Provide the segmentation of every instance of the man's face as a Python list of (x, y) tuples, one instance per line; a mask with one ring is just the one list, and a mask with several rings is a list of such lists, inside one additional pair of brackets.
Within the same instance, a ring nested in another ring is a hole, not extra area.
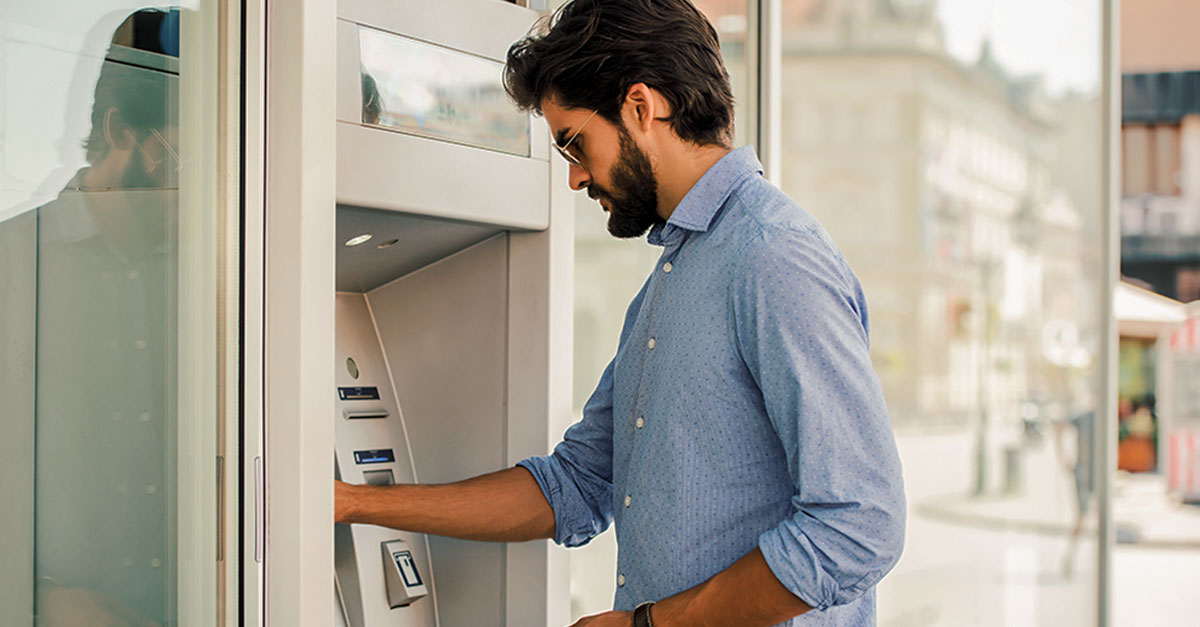
[(164, 130), (154, 129), (147, 132), (135, 134), (136, 141), (130, 156), (130, 161), (122, 178), (122, 188), (164, 188), (177, 187), (178, 153), (174, 147), (177, 143), (177, 130), (173, 125)]
[(571, 165), (569, 182), (572, 189), (587, 190), (589, 197), (594, 198), (609, 215), (607, 227), (611, 234), (620, 238), (640, 237), (653, 225), (664, 222), (657, 211), (658, 199), (657, 182), (649, 158), (623, 126), (614, 125), (599, 115), (592, 117), (592, 110), (559, 108), (551, 99), (543, 104), (543, 112), (551, 130), (554, 141), (561, 146), (570, 143), (568, 150), (582, 165)]

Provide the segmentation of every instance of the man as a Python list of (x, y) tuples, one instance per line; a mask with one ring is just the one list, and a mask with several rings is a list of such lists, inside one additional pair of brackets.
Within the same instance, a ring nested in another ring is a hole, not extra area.
[(661, 260), (629, 308), (617, 351), (578, 421), (550, 456), (523, 460), (517, 467), (447, 486), (337, 486), (337, 519), (479, 540), (516, 541), (549, 538), (570, 547), (584, 544), (615, 520), (619, 552), (615, 611), (585, 618), (576, 627), (682, 626), (863, 625), (875, 622), (874, 586), (897, 561), (903, 542), (905, 511), (900, 465), (882, 394), (870, 364), (866, 304), (857, 280), (818, 222), (761, 177), (761, 168), (750, 147), (731, 151), (733, 102), (714, 29), (687, 0), (575, 0), (559, 10), (544, 31), (510, 48), (505, 83), (519, 107), (543, 113), (570, 168), (570, 185), (600, 201), (614, 237), (637, 237), (649, 230), (649, 241), (664, 248)]
[(177, 250), (178, 154), (176, 150), (178, 77), (170, 68), (178, 57), (179, 12), (145, 8), (126, 16), (114, 32), (94, 86), (90, 131), (82, 146), (87, 162), (52, 202), (0, 223), (0, 243), (36, 243), (36, 265), (0, 263), (0, 283), (36, 285), (36, 328), (7, 331), (33, 335), (36, 341), (36, 465), (35, 623), (47, 626), (106, 625), (146, 626), (175, 623), (172, 604), (176, 543), (171, 527), (175, 495), (170, 483), (174, 456), (173, 363)]
[[(1089, 515), (1094, 489), (1094, 467), (1092, 453), (1094, 449), (1093, 428), (1095, 420), (1095, 410), (1088, 409), (1058, 421), (1055, 430), (1055, 450), (1066, 472), (1072, 475), (1074, 479), (1076, 502), (1075, 517), (1068, 543), (1062, 562), (1062, 574), (1064, 578), (1071, 578), (1074, 573), (1074, 562), (1085, 518)], [(1069, 428), (1074, 431), (1075, 451), (1073, 456), (1068, 453), (1064, 441), (1064, 436)]]

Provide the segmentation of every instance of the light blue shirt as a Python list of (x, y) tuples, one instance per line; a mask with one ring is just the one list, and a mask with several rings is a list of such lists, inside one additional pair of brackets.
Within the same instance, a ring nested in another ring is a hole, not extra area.
[(557, 544), (580, 546), (615, 522), (619, 552), (615, 609), (628, 610), (644, 601), (662, 599), (702, 583), (758, 546), (779, 582), (815, 609), (783, 625), (867, 625), (875, 622), (875, 586), (899, 559), (904, 539), (905, 505), (899, 459), (882, 392), (870, 361), (867, 306), (859, 282), (818, 221), (764, 179), (752, 148), (733, 150), (704, 174), (664, 224), (651, 230), (648, 241), (665, 249), (654, 271), (628, 308), (617, 351), (577, 422), (550, 456), (523, 460), (555, 512)]

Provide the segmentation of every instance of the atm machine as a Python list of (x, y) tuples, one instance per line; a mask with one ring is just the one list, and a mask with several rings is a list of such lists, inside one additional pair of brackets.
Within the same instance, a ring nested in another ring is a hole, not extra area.
[[(569, 328), (555, 332), (554, 321), (570, 318), (571, 197), (566, 188), (566, 166), (550, 160), (548, 129), (541, 120), (514, 110), (503, 89), (501, 77), (506, 48), (527, 32), (540, 13), (498, 0), (454, 0), (418, 3), (341, 0), (338, 7), (337, 39), (336, 376), (329, 393), (338, 395), (335, 422), (335, 475), (346, 482), (372, 484), (449, 482), (511, 466), (527, 455), (546, 453), (559, 436), (569, 414), (555, 416), (556, 395), (570, 395), (568, 381), (554, 385), (554, 359), (569, 358)], [(546, 542), (511, 545), (460, 541), (364, 525), (335, 525), (335, 624), (351, 627), (532, 626), (562, 620), (546, 610), (548, 593), (565, 577), (565, 563)]]

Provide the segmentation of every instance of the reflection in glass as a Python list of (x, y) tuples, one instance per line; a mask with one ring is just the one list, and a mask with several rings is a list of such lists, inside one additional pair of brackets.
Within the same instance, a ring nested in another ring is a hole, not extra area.
[(363, 96), (362, 122), (425, 136), (526, 156), (530, 154), (529, 117), (514, 109), (504, 90), (501, 77), (504, 64), (367, 28), (359, 28)]
[(168, 138), (177, 136), (177, 75), (163, 57), (173, 57), (170, 40), (142, 35), (161, 29), (169, 14), (150, 10), (135, 13), (121, 26), (102, 66), (92, 102), (92, 129), (84, 145), (89, 166), (80, 170), (56, 199), (38, 209), (38, 292), (36, 566), (39, 616), (78, 611), (78, 589), (86, 589), (110, 612), (163, 622), (169, 615), (168, 600), (172, 582), (174, 540), (168, 523), (172, 495), (169, 466), (174, 459), (170, 320), (174, 318), (170, 298), (175, 251), (173, 233), (178, 197), (176, 152)]
[[(203, 507), (193, 508), (190, 459), (204, 455), (202, 485), (212, 490), (212, 449), (180, 451), (180, 443), (191, 446), (177, 418), (182, 408), (203, 405), (197, 398), (181, 399), (180, 374), (214, 371), (214, 347), (206, 345), (194, 364), (179, 365), (181, 329), (188, 328), (178, 304), (187, 297), (215, 312), (215, 286), (190, 283), (184, 267), (207, 265), (215, 251), (204, 232), (182, 233), (179, 196), (181, 172), (203, 182), (216, 167), (198, 157), (195, 141), (186, 152), (180, 148), (181, 10), (173, 9), (118, 10), (119, 6), (46, 7), (25, 1), (0, 18), (0, 76), (10, 88), (0, 93), (6, 111), (33, 115), (3, 120), (2, 196), (0, 238), (5, 247), (29, 247), (29, 259), (0, 266), (0, 285), (28, 286), (11, 294), (0, 320), (1, 345), (29, 345), (30, 355), (0, 351), (6, 369), (31, 381), (24, 389), (0, 386), (5, 407), (31, 407), (4, 424), (3, 439), (31, 424), (27, 458), (0, 457), (0, 471), (26, 485), (33, 508), (31, 538), (5, 535), (2, 554), (9, 555), (11, 543), (32, 546), (32, 573), (13, 566), (0, 588), (15, 591), (31, 579), (30, 597), (2, 609), (13, 624), (66, 625), (164, 625), (211, 617), (217, 604), (201, 590), (181, 590), (180, 581), (194, 574), (197, 580), (216, 582), (213, 532), (185, 547), (192, 530), (211, 524), (179, 519), (184, 511), (213, 512), (215, 498), (203, 498)], [(203, 35), (194, 9), (181, 17), (194, 20), (189, 51), (197, 50)], [(194, 225), (215, 222), (216, 209), (210, 201)], [(200, 565), (184, 558), (194, 548), (210, 558)], [(34, 313), (18, 327), (11, 312), (27, 309)], [(185, 618), (180, 598), (199, 602)], [(194, 393), (208, 394), (202, 383), (185, 382)], [(197, 161), (187, 170), (181, 152)], [(85, 36), (75, 25), (93, 23)], [(191, 88), (200, 83), (194, 71)]]

